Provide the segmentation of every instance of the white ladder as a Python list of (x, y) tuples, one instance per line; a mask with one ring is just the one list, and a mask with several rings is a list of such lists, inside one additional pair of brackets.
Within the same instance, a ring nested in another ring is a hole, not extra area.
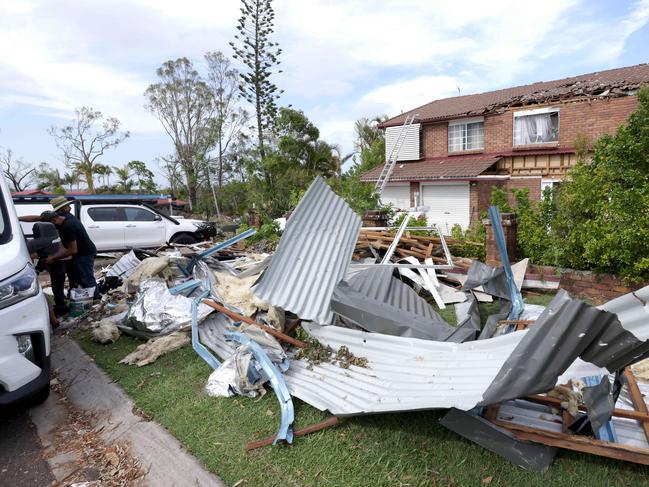
[(413, 114), (407, 116), (402, 126), (398, 136), (387, 160), (383, 167), (379, 177), (376, 182), (375, 189), (381, 194), (389, 179), (393, 171), (399, 156), (399, 153), (408, 134), (409, 128), (413, 124), (414, 120), (418, 118), (418, 114)]

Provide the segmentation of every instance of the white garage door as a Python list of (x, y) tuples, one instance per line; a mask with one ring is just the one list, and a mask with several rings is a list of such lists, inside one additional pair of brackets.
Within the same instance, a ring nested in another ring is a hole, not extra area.
[(406, 210), (410, 207), (410, 190), (409, 183), (405, 185), (387, 185), (383, 190), (380, 200), (384, 205), (391, 204), (395, 209)]
[(469, 183), (458, 183), (456, 184), (440, 184), (422, 185), (423, 205), (429, 207), (427, 214), (428, 223), (437, 225), (445, 235), (449, 235), (452, 227), (458, 223), (464, 230), (469, 226), (470, 216), (470, 208)]

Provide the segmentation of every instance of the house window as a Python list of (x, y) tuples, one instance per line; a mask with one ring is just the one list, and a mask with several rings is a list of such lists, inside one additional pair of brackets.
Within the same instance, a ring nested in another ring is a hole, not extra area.
[(559, 110), (554, 108), (545, 108), (537, 110), (533, 110), (514, 112), (514, 145), (518, 146), (558, 142), (559, 132)]
[(473, 119), (469, 120), (450, 122), (448, 128), (448, 152), (454, 152), (473, 150), (480, 150), (484, 148), (484, 123), (483, 119)]

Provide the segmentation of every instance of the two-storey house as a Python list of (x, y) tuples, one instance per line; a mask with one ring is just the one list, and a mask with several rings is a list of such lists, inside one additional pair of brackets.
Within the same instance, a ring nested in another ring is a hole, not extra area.
[[(437, 100), (383, 122), (380, 126), (385, 132), (387, 161), (401, 130), (406, 130), (404, 142), (397, 156), (397, 163), (387, 185), (381, 195), (381, 200), (400, 210), (425, 205), (429, 222), (439, 225), (446, 234), (455, 223), (465, 228), (477, 222), (481, 212), (488, 207), (493, 185), (508, 188), (528, 188), (532, 200), (540, 199), (545, 187), (560, 183), (577, 159), (577, 146), (591, 144), (604, 133), (613, 133), (637, 107), (637, 90), (649, 81), (649, 64), (627, 67), (478, 94), (459, 96)], [(362, 180), (377, 181), (382, 165), (364, 174)], [(415, 122), (406, 129), (402, 125), (408, 114), (417, 114)]]

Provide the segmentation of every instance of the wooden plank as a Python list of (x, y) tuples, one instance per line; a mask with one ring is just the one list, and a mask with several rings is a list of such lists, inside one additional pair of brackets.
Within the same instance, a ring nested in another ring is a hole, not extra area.
[(426, 258), (428, 258), (432, 256), (433, 254), (433, 250), (434, 246), (432, 242), (428, 245), (426, 252)]
[(225, 307), (211, 300), (205, 299), (202, 302), (216, 310), (225, 314), (236, 321), (241, 321), (251, 325), (255, 325), (265, 331), (279, 340), (280, 340), (293, 345), (299, 348), (305, 348), (305, 343), (276, 330), (273, 328), (255, 321), (248, 317), (244, 316), (232, 311)]
[[(633, 405), (636, 410), (642, 413), (649, 413), (649, 411), (644, 400), (644, 398), (639, 388), (634, 375), (628, 367), (624, 371), (624, 376), (627, 381), (627, 387), (632, 400)], [(641, 424), (647, 441), (649, 442), (649, 422), (642, 421)]]
[(487, 406), (483, 415), (484, 418), (492, 422), (497, 421), (497, 417), (501, 404), (497, 403), (492, 405)]
[(593, 454), (610, 458), (627, 461), (640, 464), (649, 465), (649, 449), (645, 449), (617, 443), (600, 441), (589, 437), (577, 435), (571, 435), (532, 428), (499, 420), (496, 420), (491, 423), (509, 430), (518, 439), (526, 441), (530, 441), (556, 447)]
[[(614, 416), (637, 420), (640, 421), (649, 421), (649, 414), (637, 411), (619, 409), (615, 408), (613, 412)], [(554, 397), (535, 395), (524, 397), (524, 400), (560, 408), (562, 400)], [(579, 410), (587, 411), (586, 405), (580, 404), (578, 406)]]
[[(339, 421), (337, 417), (333, 416), (319, 423), (314, 424), (304, 428), (294, 430), (294, 436), (302, 436), (328, 428), (338, 424)], [(272, 445), (275, 440), (275, 436), (269, 437), (251, 442), (246, 445), (246, 452), (260, 447)]]

